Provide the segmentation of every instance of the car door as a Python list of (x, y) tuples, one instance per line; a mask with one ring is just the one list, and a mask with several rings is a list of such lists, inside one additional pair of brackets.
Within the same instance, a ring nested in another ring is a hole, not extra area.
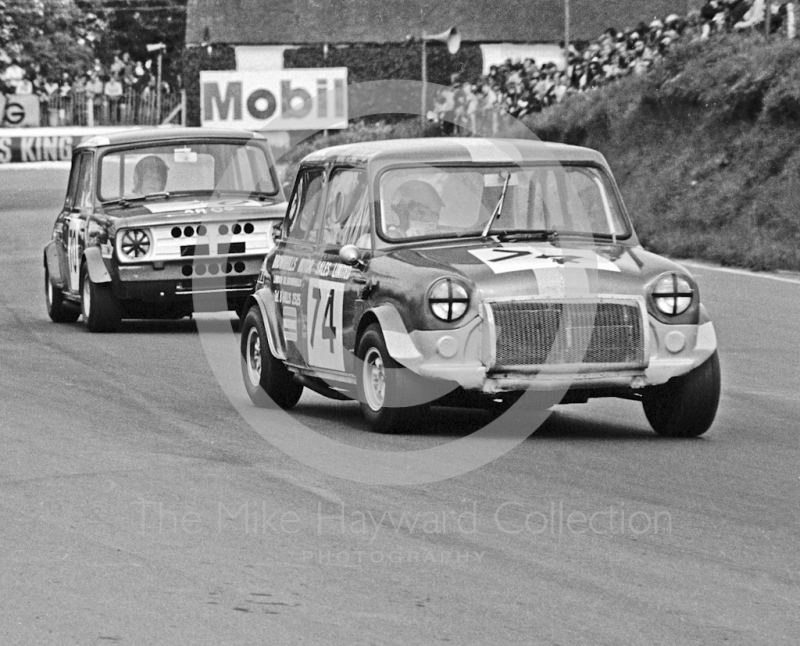
[(322, 214), (324, 206), (325, 172), (323, 168), (305, 168), (298, 175), (284, 223), (284, 234), (277, 244), (275, 252), (270, 258), (268, 269), (272, 278), (273, 294), (275, 300), (279, 326), (282, 330), (286, 346), (287, 362), (304, 367), (308, 365), (307, 356), (308, 340), (306, 315), (307, 309), (306, 305), (309, 286), (309, 276), (314, 261), (313, 257), (322, 222)]
[(358, 168), (338, 167), (332, 170), (329, 177), (323, 223), (319, 245), (315, 254), (314, 273), (309, 279), (307, 316), (310, 323), (307, 354), (310, 366), (330, 371), (352, 374), (356, 327), (362, 311), (366, 282), (363, 266), (348, 266), (340, 261), (339, 251), (344, 245), (353, 244), (360, 247), (365, 257), (371, 252), (372, 244), (370, 221), (370, 204), (366, 171)]
[(94, 203), (93, 155), (89, 152), (81, 152), (73, 164), (73, 174), (70, 179), (70, 185), (65, 210), (62, 216), (62, 229), (61, 238), (64, 252), (63, 256), (66, 266), (62, 266), (69, 290), (76, 294), (79, 290), (81, 259), (85, 244), (85, 233), (87, 218), (92, 211)]

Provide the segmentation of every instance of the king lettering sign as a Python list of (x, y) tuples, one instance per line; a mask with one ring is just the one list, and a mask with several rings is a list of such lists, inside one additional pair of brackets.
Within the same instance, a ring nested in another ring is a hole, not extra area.
[(348, 116), (347, 89), (347, 68), (314, 68), (310, 69), (288, 69), (269, 71), (201, 71), (201, 120), (203, 126), (240, 128), (252, 130), (312, 130), (346, 128)]

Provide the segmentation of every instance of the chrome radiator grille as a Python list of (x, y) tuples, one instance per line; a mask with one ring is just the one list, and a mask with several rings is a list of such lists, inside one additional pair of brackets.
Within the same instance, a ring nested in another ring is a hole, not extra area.
[(639, 367), (644, 364), (644, 336), (642, 314), (638, 303), (510, 301), (490, 303), (496, 328), (495, 369), (517, 368), (522, 366), (590, 364), (599, 368), (599, 364), (616, 368)]

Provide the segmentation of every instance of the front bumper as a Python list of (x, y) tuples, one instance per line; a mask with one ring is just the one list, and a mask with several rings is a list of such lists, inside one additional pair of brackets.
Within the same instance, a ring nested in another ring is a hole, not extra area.
[(404, 365), (421, 376), (454, 382), (466, 390), (488, 394), (528, 390), (553, 391), (571, 389), (637, 389), (665, 383), (671, 378), (686, 374), (706, 361), (716, 349), (717, 343), (713, 324), (708, 319), (698, 325), (667, 325), (647, 316), (648, 329), (645, 364), (637, 368), (590, 364), (570, 365), (546, 364), (513, 370), (494, 371), (489, 368), (493, 350), (485, 321), (479, 316), (462, 328), (440, 331), (415, 331), (407, 334), (417, 351), (416, 356), (403, 361)]
[(242, 302), (254, 291), (263, 258), (259, 257), (209, 257), (194, 261), (190, 259), (157, 263), (114, 265), (106, 258), (106, 264), (112, 277), (112, 288), (115, 295), (121, 301), (138, 301), (146, 303), (187, 303), (202, 297), (205, 309), (227, 310), (231, 301)]

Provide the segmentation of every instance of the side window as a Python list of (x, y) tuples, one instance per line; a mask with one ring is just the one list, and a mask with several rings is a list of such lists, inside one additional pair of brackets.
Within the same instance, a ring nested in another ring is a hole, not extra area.
[(80, 169), (83, 155), (78, 155), (73, 158), (66, 197), (64, 207), (67, 210), (71, 209), (76, 203), (76, 194), (78, 190), (79, 183)]
[(322, 200), (324, 184), (324, 172), (320, 169), (301, 171), (287, 214), (287, 238), (315, 243), (318, 236), (323, 208)]
[(93, 188), (92, 165), (92, 156), (89, 154), (81, 154), (79, 161), (79, 167), (77, 173), (76, 184), (73, 196), (73, 208), (84, 208), (93, 206)]
[(360, 170), (348, 169), (335, 169), (331, 175), (327, 196), (325, 214), (325, 225), (323, 229), (323, 244), (332, 247), (340, 247), (346, 244), (353, 244), (366, 248), (370, 248), (370, 215), (366, 172)]

